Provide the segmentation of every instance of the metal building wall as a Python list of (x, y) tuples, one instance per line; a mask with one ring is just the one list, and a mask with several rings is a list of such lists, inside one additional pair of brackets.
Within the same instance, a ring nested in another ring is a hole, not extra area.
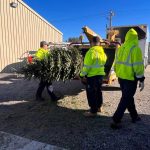
[[(18, 62), (21, 55), (28, 50), (38, 50), (40, 41), (45, 40), (51, 42), (62, 42), (62, 33), (52, 25), (49, 23), (28, 6), (21, 0), (0, 0), (0, 72), (9, 72), (11, 67), (12, 68), (19, 64), (15, 62)], [(19, 5), (15, 8), (10, 7), (10, 2), (15, 2)]]

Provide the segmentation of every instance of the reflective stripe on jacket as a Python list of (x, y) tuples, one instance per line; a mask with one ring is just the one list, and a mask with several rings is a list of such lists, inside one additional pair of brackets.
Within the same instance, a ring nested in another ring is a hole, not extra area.
[(141, 78), (144, 76), (144, 66), (143, 61), (142, 54), (141, 50), (138, 45), (138, 37), (137, 33), (134, 29), (130, 29), (127, 33), (126, 35), (125, 42), (117, 51), (116, 53), (115, 66), (115, 70), (117, 77), (124, 79), (130, 80), (134, 80), (136, 78), (134, 77)]
[(42, 48), (39, 48), (35, 55), (36, 59), (42, 60), (50, 54), (49, 51)]
[(86, 75), (87, 77), (91, 77), (97, 75), (105, 75), (104, 68), (104, 66), (106, 62), (106, 58), (107, 58), (102, 47), (98, 46), (93, 46), (93, 47), (89, 49), (85, 56), (84, 61), (84, 65), (80, 74), (81, 78), (82, 77)]

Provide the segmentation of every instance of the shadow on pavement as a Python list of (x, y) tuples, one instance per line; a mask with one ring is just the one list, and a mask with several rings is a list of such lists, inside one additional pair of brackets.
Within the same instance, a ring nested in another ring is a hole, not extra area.
[[(100, 114), (95, 118), (85, 118), (82, 113), (86, 110), (75, 108), (77, 109), (73, 109), (66, 105), (66, 107), (61, 106), (61, 101), (57, 103), (52, 102), (48, 99), (44, 102), (37, 102), (33, 100), (38, 83), (36, 80), (28, 81), (24, 80), (21, 78), (3, 78), (5, 79), (0, 81), (0, 130), (9, 133), (24, 137), (38, 141), (70, 149), (84, 150), (107, 149), (115, 150), (118, 149), (139, 149), (150, 150), (150, 116), (145, 114), (140, 114), (142, 121), (136, 124), (131, 123), (131, 120), (129, 114), (125, 114), (122, 124), (123, 124), (123, 128), (121, 130), (115, 131), (110, 128), (110, 124), (112, 120), (110, 115), (106, 117), (106, 114)], [(54, 84), (56, 88), (56, 91), (61, 91), (65, 95), (76, 95), (84, 89), (84, 85), (81, 85), (80, 81), (72, 81), (65, 84), (60, 82)], [(13, 103), (14, 100), (21, 101), (18, 103)], [(12, 103), (9, 103), (10, 100)]]

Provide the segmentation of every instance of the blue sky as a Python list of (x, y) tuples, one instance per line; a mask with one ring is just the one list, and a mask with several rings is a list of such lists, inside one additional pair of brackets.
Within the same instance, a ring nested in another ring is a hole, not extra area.
[(114, 11), (115, 15), (112, 20), (112, 25), (117, 26), (123, 25), (127, 25), (146, 24), (150, 26), (150, 0), (73, 0), (75, 1), (67, 0), (22, 0), (43, 17), (49, 22), (57, 28), (63, 33), (63, 40), (65, 41), (70, 37), (79, 37), (82, 32), (81, 28), (86, 25), (90, 27), (94, 31), (100, 35), (104, 38), (105, 38), (106, 28), (106, 24), (108, 24), (108, 20), (107, 18), (110, 10)]

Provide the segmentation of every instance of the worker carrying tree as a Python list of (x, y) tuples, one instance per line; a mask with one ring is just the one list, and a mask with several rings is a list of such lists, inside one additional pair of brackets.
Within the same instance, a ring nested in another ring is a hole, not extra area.
[[(45, 87), (47, 88), (47, 91), (53, 101), (57, 101), (57, 100), (61, 98), (59, 97), (58, 97), (54, 94), (53, 89), (52, 83), (47, 81), (45, 81), (44, 77), (42, 77), (40, 82), (39, 85), (39, 86), (36, 93), (36, 100), (38, 101), (42, 101), (45, 99), (43, 98), (42, 97), (42, 93)], [(40, 43), (40, 47), (36, 53), (35, 55), (35, 59), (40, 61), (46, 58), (50, 53), (48, 50), (48, 46), (49, 44), (45, 41), (41, 41)]]
[(84, 84), (85, 81), (87, 81), (86, 86), (86, 91), (89, 107), (90, 105), (90, 111), (84, 113), (85, 116), (88, 117), (92, 117), (96, 116), (98, 111), (101, 111), (101, 107), (103, 102), (103, 98), (101, 88), (103, 77), (105, 74), (104, 70), (104, 66), (106, 62), (106, 56), (103, 49), (100, 45), (100, 40), (98, 36), (92, 38), (91, 43), (90, 43), (92, 47), (88, 50), (85, 56), (84, 61), (84, 65), (80, 74), (81, 80)]
[(126, 109), (130, 112), (130, 114), (133, 123), (140, 120), (140, 118), (137, 113), (135, 106), (134, 100), (134, 96), (137, 88), (137, 84), (139, 80), (139, 84), (140, 90), (141, 92), (144, 88), (144, 78), (145, 80), (144, 73), (144, 66), (143, 62), (142, 53), (141, 49), (139, 48), (138, 41), (138, 35), (136, 31), (133, 28), (129, 30), (126, 35), (124, 44), (118, 49), (116, 53), (115, 64), (114, 68), (121, 88), (122, 94), (122, 98), (121, 96), (120, 102), (116, 111), (113, 116), (113, 122), (110, 126), (114, 129), (120, 128), (121, 126), (121, 120), (123, 116)]

